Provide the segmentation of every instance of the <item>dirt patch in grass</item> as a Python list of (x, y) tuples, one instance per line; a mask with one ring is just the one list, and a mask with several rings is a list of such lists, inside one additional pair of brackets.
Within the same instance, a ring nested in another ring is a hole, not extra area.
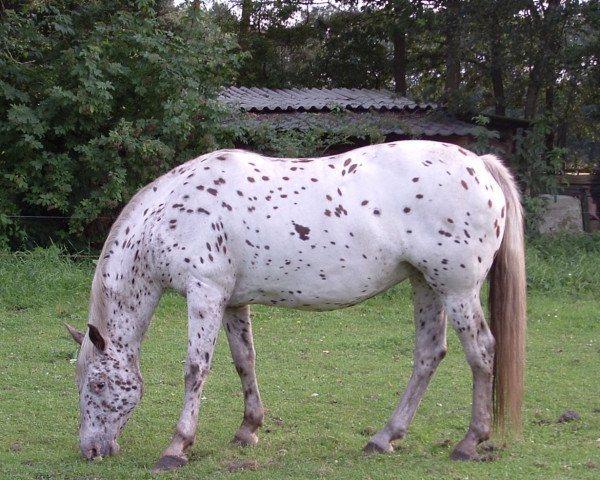
[(229, 472), (233, 472), (247, 470), (254, 471), (263, 468), (265, 468), (273, 464), (273, 461), (268, 461), (264, 463), (260, 463), (254, 460), (232, 460), (224, 462), (225, 469)]

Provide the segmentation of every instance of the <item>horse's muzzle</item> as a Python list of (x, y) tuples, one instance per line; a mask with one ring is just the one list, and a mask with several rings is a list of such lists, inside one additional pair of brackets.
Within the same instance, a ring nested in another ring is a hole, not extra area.
[(82, 456), (88, 460), (99, 459), (103, 457), (108, 456), (115, 454), (119, 451), (119, 446), (117, 442), (113, 440), (114, 441), (104, 442), (97, 441), (86, 444), (82, 444), (80, 447)]

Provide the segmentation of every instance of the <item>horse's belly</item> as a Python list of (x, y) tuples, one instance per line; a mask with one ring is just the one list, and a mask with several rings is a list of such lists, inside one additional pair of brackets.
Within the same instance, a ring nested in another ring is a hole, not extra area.
[(415, 270), (409, 263), (387, 264), (383, 262), (369, 265), (342, 265), (335, 269), (325, 269), (323, 264), (302, 268), (296, 268), (282, 269), (276, 268), (268, 270), (257, 269), (252, 276), (245, 275), (238, 281), (229, 302), (230, 307), (248, 304), (263, 304), (291, 308), (311, 310), (333, 310), (357, 304), (385, 290), (409, 277)]

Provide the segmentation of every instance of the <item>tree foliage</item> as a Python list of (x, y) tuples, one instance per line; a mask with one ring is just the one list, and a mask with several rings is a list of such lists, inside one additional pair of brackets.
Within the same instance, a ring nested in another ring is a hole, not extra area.
[(93, 234), (89, 226), (102, 227), (101, 217), (112, 215), (138, 188), (179, 161), (218, 145), (219, 107), (213, 99), (220, 86), (231, 80), (237, 61), (233, 43), (199, 9), (177, 10), (168, 2), (138, 1), (112, 2), (99, 1), (67, 2), (3, 2), (0, 36), (5, 42), (0, 55), (0, 244), (40, 241), (40, 223), (27, 227), (15, 217), (24, 215), (69, 217), (65, 225), (53, 225), (55, 236), (81, 240), (84, 233)]
[(417, 99), (446, 103), (452, 112), (468, 117), (491, 108), (494, 114), (517, 116), (532, 120), (543, 117), (553, 126), (550, 142), (560, 147), (568, 145), (568, 126), (576, 122), (578, 127), (571, 132), (570, 139), (584, 131), (587, 137), (597, 140), (600, 135), (598, 107), (600, 3), (583, 0), (371, 0), (290, 1), (245, 0), (238, 2), (244, 19), (243, 26), (230, 21), (230, 28), (238, 33), (242, 47), (249, 54), (237, 82), (246, 86), (289, 87), (339, 87), (389, 88)]

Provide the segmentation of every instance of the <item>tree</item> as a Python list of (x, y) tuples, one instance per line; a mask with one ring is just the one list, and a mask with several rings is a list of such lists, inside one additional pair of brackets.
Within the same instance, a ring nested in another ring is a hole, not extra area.
[(82, 240), (91, 232), (90, 225), (101, 226), (102, 222), (93, 221), (111, 215), (140, 187), (178, 162), (218, 145), (218, 107), (212, 100), (222, 84), (230, 81), (237, 59), (233, 44), (199, 10), (175, 11), (162, 1), (163, 15), (158, 14), (153, 1), (133, 2), (64, 2), (53, 4), (29, 3), (18, 10), (4, 9), (0, 25), (0, 37), (7, 40), (0, 57), (0, 243), (39, 242), (43, 236), (36, 225), (27, 226), (15, 218), (21, 215), (69, 217), (68, 224), (55, 226), (55, 238)]
[(462, 16), (460, 0), (445, 0), (442, 2), (445, 21), (444, 33), (446, 38), (446, 50), (445, 54), (446, 62), (446, 69), (444, 95), (447, 100), (455, 92), (459, 89), (461, 81), (461, 58)]
[[(406, 95), (408, 90), (408, 82), (407, 78), (408, 68), (408, 43), (411, 37), (419, 28), (418, 20), (422, 14), (423, 2), (406, 0), (372, 0), (364, 3), (363, 12), (369, 12), (372, 18), (383, 28), (383, 32), (387, 31), (388, 37), (392, 47), (392, 68), (394, 91), (402, 95)], [(381, 15), (373, 15), (374, 11), (380, 11)]]
[(566, 9), (561, 9), (561, 0), (549, 0), (545, 2), (536, 2), (532, 0), (527, 3), (529, 26), (535, 39), (533, 54), (530, 60), (530, 72), (525, 101), (525, 118), (531, 119), (535, 117), (537, 112), (539, 95), (545, 89), (547, 94), (546, 99), (546, 105), (551, 112), (553, 108), (553, 85), (556, 80), (558, 59), (561, 47), (564, 46), (564, 28), (567, 20)]

